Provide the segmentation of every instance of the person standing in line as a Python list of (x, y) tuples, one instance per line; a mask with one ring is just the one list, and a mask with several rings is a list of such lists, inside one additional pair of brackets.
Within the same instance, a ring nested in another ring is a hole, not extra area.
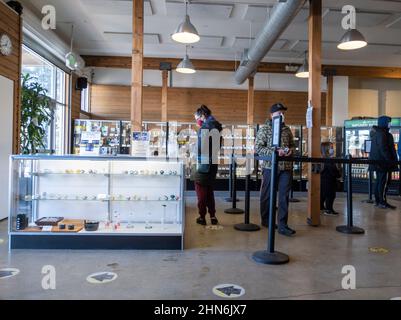
[[(281, 133), (281, 147), (277, 151), (279, 156), (284, 157), (290, 157), (295, 151), (295, 145), (293, 136), (289, 127), (284, 124), (284, 115), (287, 110), (285, 106), (280, 103), (275, 103), (270, 109), (270, 118), (266, 121), (265, 125), (261, 127), (257, 134), (255, 145), (256, 153), (261, 156), (271, 157), (276, 148), (272, 146), (272, 120), (274, 117), (281, 116), (283, 121)], [(291, 229), (288, 225), (289, 194), (291, 189), (293, 173), (293, 162), (279, 162), (278, 181), (279, 200), (278, 221), (278, 232), (283, 235), (288, 236), (294, 235), (296, 231)], [(269, 208), (270, 197), (271, 165), (271, 161), (263, 161), (262, 167), (263, 169), (263, 176), (260, 199), (261, 221), (262, 226), (268, 227), (269, 215), (270, 215)]]
[[(216, 217), (216, 213), (214, 191), (214, 186), (218, 168), (217, 161), (213, 160), (214, 151), (219, 151), (221, 142), (219, 135), (218, 140), (218, 146), (213, 145), (214, 142), (211, 136), (205, 134), (205, 132), (211, 134), (211, 130), (218, 130), (214, 134), (220, 134), (222, 130), (222, 125), (214, 118), (210, 109), (207, 106), (203, 105), (195, 112), (195, 119), (199, 128), (198, 137), (198, 153), (196, 161), (198, 163), (191, 169), (191, 180), (193, 180), (195, 184), (195, 190), (197, 195), (198, 201), (199, 216), (196, 221), (199, 225), (207, 225), (206, 218), (207, 211), (208, 211), (213, 225), (218, 225), (218, 220)], [(202, 161), (202, 145), (208, 137), (209, 141), (209, 148), (208, 161)]]
[(391, 179), (392, 172), (397, 171), (398, 167), (396, 163), (397, 159), (397, 153), (395, 147), (393, 135), (390, 132), (391, 122), (391, 118), (387, 116), (381, 116), (378, 120), (378, 125), (373, 127), (370, 133), (371, 143), (371, 151), (369, 157), (370, 160), (380, 161), (379, 163), (371, 165), (369, 169), (376, 172), (375, 197), (375, 206), (382, 209), (396, 209), (396, 207), (388, 203), (387, 196), (388, 189)]
[[(337, 179), (341, 177), (341, 175), (335, 163), (325, 163), (323, 169), (321, 173), (321, 210), (324, 210), (325, 215), (338, 215), (338, 212), (335, 211), (333, 207), (334, 201), (336, 197)], [(322, 157), (327, 159), (334, 157), (334, 151), (333, 144), (329, 142), (323, 142), (321, 145), (321, 149)]]

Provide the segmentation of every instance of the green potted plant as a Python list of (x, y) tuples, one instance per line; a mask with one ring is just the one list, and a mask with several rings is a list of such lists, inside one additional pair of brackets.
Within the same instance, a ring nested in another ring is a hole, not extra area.
[(53, 109), (51, 105), (51, 99), (46, 96), (47, 90), (38, 82), (28, 74), (24, 74), (22, 78), (21, 105), (21, 154), (35, 154), (42, 150), (46, 149), (44, 141), (46, 137), (46, 130), (51, 122), (53, 117)]

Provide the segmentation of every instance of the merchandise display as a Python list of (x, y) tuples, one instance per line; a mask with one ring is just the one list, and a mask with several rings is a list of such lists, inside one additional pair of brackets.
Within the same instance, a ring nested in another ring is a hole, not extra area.
[[(10, 248), (20, 248), (38, 246), (38, 248), (51, 248), (55, 246), (63, 248), (75, 248), (79, 244), (72, 236), (82, 239), (79, 247), (98, 248), (108, 247), (125, 248), (182, 249), (183, 229), (183, 211), (184, 168), (182, 162), (177, 160), (153, 159), (145, 160), (138, 158), (114, 157), (56, 156), (13, 156), (12, 160), (11, 187), (12, 193), (10, 225)], [(120, 242), (107, 243), (104, 236), (121, 236)], [(46, 240), (53, 232), (59, 236), (46, 243), (40, 237), (46, 233)], [(94, 235), (93, 239), (81, 238), (89, 234)], [(60, 237), (64, 232), (67, 237)]]
[(131, 136), (130, 138), (131, 128), (130, 122), (126, 121), (89, 120), (77, 119), (79, 120), (75, 120), (74, 131), (74, 142), (73, 153), (83, 155), (106, 155), (129, 154), (130, 150)]
[[(362, 119), (358, 120), (351, 120), (345, 121), (345, 148), (344, 152), (346, 155), (350, 154), (353, 158), (367, 158), (368, 154), (364, 152), (364, 147), (365, 141), (370, 140), (370, 131), (373, 126), (377, 125), (377, 119)], [(369, 173), (367, 165), (359, 164), (354, 164), (352, 170), (354, 192), (362, 192), (366, 193), (368, 190), (368, 183)], [(391, 127), (390, 131), (393, 135), (396, 149), (397, 149), (401, 130), (401, 118), (392, 118)], [(396, 195), (400, 193), (399, 187), (400, 173), (398, 172), (392, 172), (392, 182), (389, 186), (389, 194)]]

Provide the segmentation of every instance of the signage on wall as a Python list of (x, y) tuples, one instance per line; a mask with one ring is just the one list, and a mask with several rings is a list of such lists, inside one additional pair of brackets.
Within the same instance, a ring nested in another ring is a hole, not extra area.
[(308, 106), (306, 114), (306, 124), (307, 128), (313, 128), (313, 106), (310, 100), (308, 103)]
[[(350, 120), (346, 120), (345, 123), (345, 127), (348, 128), (370, 128), (376, 125), (377, 125), (377, 123), (378, 119), (374, 118), (376, 119), (368, 119)], [(391, 125), (393, 126), (397, 126), (397, 127), (401, 125), (401, 118), (392, 118)]]
[(145, 131), (138, 131), (132, 133), (131, 148), (131, 155), (135, 157), (146, 157), (149, 155), (150, 139), (149, 133)]
[(96, 132), (84, 131), (81, 133), (80, 154), (83, 155), (99, 155), (99, 153), (101, 142), (101, 132)]

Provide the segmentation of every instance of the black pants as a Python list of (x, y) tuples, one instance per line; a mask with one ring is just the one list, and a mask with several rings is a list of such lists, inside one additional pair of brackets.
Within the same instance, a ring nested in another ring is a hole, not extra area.
[(377, 204), (386, 204), (387, 202), (387, 194), (389, 185), (391, 181), (391, 172), (387, 171), (376, 171), (376, 178), (375, 191), (374, 189), (375, 195), (375, 200)]
[[(278, 183), (279, 200), (278, 223), (280, 228), (287, 226), (288, 222), (288, 217), (289, 195), (291, 189), (292, 179), (292, 171), (279, 171), (277, 179)], [(260, 205), (262, 223), (268, 224), (270, 214), (269, 213), (270, 192), (271, 176), (271, 169), (263, 169), (263, 179), (261, 188)]]
[(321, 181), (321, 204), (320, 206), (322, 210), (326, 209), (324, 210), (334, 211), (333, 207), (334, 201), (336, 197), (336, 183), (337, 183), (336, 179), (326, 179), (322, 178)]

